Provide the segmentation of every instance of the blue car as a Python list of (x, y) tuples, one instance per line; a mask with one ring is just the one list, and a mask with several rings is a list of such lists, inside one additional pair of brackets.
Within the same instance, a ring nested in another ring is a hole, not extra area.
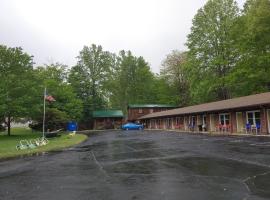
[(133, 123), (129, 122), (130, 123), (127, 123), (123, 125), (122, 124), (122, 129), (125, 130), (142, 130), (144, 128), (142, 124)]

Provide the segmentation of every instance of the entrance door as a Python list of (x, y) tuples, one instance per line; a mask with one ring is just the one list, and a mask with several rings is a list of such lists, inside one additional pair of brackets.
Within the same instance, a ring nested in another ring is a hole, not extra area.
[(236, 113), (237, 125), (237, 132), (242, 132), (242, 131), (244, 127), (243, 119), (243, 115), (242, 112), (238, 112)]
[(215, 131), (215, 114), (210, 114), (210, 129), (211, 131)]
[(187, 131), (188, 127), (188, 117), (185, 116), (184, 119), (184, 130)]

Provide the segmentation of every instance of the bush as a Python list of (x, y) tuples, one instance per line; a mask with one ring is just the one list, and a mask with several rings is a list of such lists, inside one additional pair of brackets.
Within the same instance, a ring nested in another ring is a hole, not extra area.
[[(65, 129), (66, 127), (66, 125), (69, 120), (69, 118), (67, 114), (66, 113), (55, 108), (49, 108), (46, 113), (45, 130), (46, 131), (50, 130), (51, 131), (59, 129)], [(38, 118), (37, 121), (30, 124), (29, 125), (30, 128), (34, 130), (42, 131), (43, 125), (43, 118)]]
[(31, 122), (33, 123), (29, 124), (29, 128), (33, 129), (31, 130), (42, 131), (42, 123), (36, 122)]

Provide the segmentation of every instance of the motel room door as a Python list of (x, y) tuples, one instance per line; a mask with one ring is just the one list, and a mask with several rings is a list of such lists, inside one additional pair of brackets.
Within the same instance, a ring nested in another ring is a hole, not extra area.
[(237, 132), (242, 132), (244, 127), (243, 119), (243, 115), (242, 112), (238, 112), (236, 113), (237, 127)]
[(215, 131), (215, 114), (210, 114), (210, 131)]

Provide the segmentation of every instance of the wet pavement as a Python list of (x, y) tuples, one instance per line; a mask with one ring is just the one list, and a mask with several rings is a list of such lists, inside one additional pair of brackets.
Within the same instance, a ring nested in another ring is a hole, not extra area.
[(111, 199), (115, 200), (128, 199), (134, 200), (143, 199), (150, 200), (183, 199), (192, 200), (253, 199), (261, 200), (270, 198), (270, 138), (258, 137), (234, 137), (195, 135), (161, 131), (108, 131), (89, 136), (88, 140), (78, 146), (61, 151), (48, 153), (38, 156), (21, 158), (5, 161), (0, 161), (0, 200), (58, 200), (62, 199), (69, 200), (80, 200)]

